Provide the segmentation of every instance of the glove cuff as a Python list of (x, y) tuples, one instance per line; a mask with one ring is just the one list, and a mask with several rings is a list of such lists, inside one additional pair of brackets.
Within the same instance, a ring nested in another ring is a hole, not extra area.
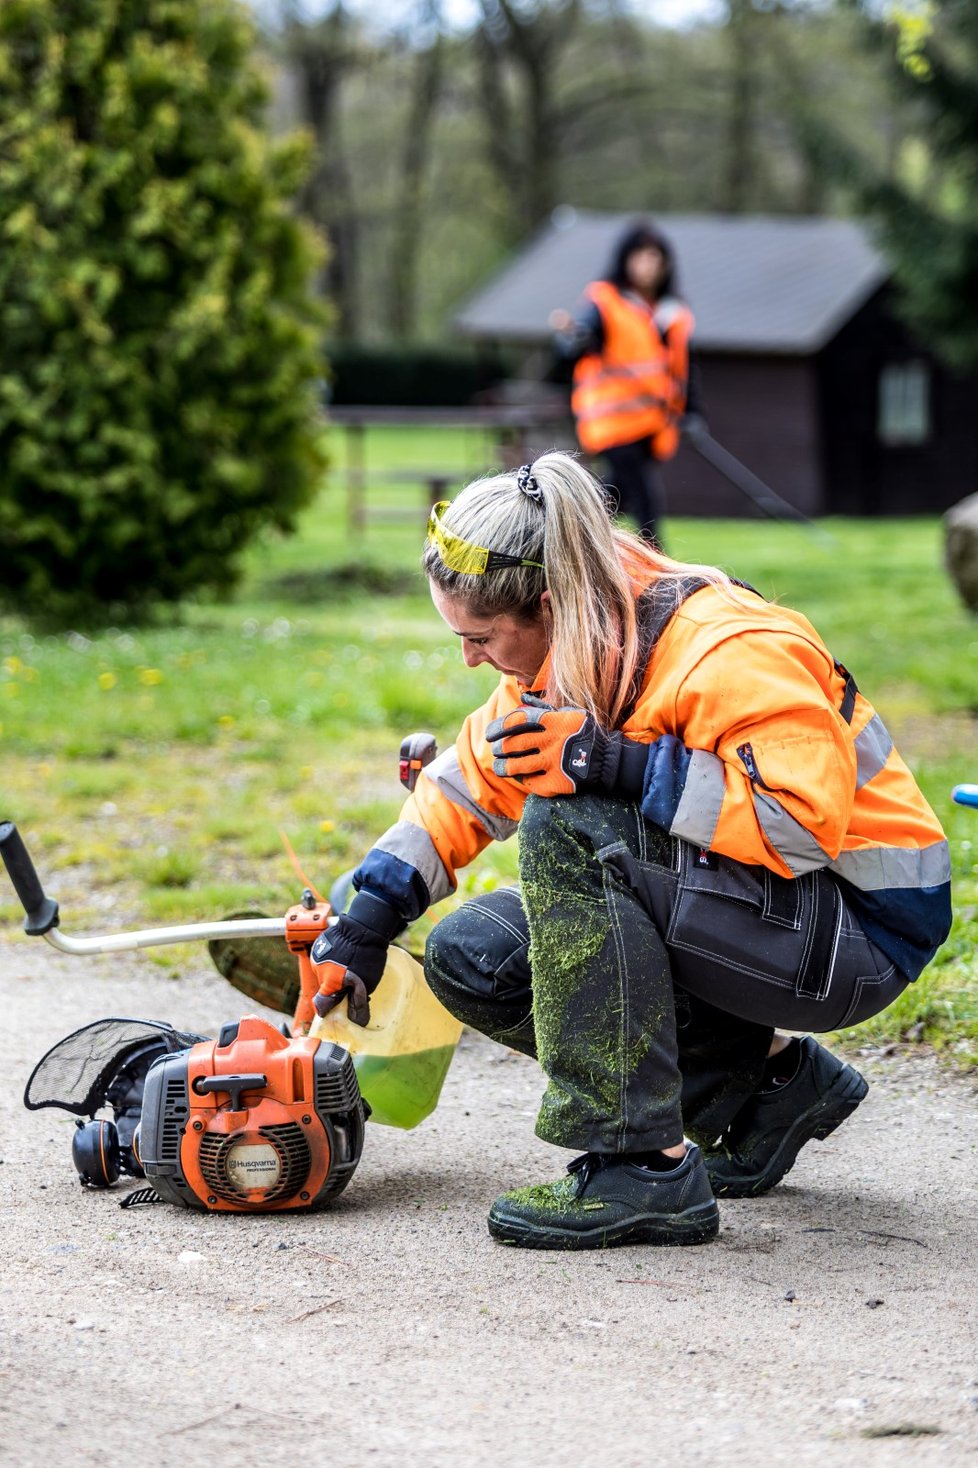
[(364, 891), (360, 891), (356, 894), (344, 916), (359, 924), (388, 943), (398, 936), (407, 926), (406, 920), (384, 900)]
[(640, 801), (643, 793), (645, 771), (649, 746), (627, 738), (617, 731), (610, 733), (599, 731), (595, 740), (594, 753), (600, 756), (600, 765), (593, 777), (594, 782), (602, 791), (611, 796), (629, 800)]
[(614, 788), (614, 793), (626, 799), (640, 802), (643, 796), (645, 773), (648, 761), (649, 745), (619, 735), (620, 743), (620, 752)]

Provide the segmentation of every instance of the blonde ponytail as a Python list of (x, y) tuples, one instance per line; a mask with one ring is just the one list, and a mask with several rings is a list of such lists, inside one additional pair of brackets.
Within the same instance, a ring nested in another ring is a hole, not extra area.
[(535, 459), (529, 477), (514, 470), (478, 480), (468, 485), (443, 513), (440, 523), (453, 537), (517, 560), (541, 562), (543, 568), (523, 564), (507, 565), (472, 575), (447, 567), (435, 539), (427, 542), (421, 563), (429, 579), (480, 617), (507, 614), (527, 623), (541, 617), (541, 595), (546, 589), (551, 620), (550, 675), (546, 695), (551, 703), (585, 708), (603, 727), (615, 727), (638, 692), (645, 670), (636, 617), (636, 596), (650, 585), (678, 581), (692, 573), (716, 584), (729, 585), (728, 577), (716, 568), (689, 565), (671, 560), (639, 537), (615, 527), (604, 486), (573, 456), (556, 450)]

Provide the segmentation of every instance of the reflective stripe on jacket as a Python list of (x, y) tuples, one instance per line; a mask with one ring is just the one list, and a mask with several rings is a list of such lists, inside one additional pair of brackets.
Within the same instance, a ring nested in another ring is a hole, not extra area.
[(674, 456), (679, 444), (678, 421), (685, 408), (688, 374), (688, 345), (694, 317), (683, 303), (669, 298), (652, 308), (603, 280), (588, 286), (586, 295), (597, 306), (602, 318), (603, 344), (601, 352), (582, 356), (575, 366), (571, 402), (581, 446), (588, 454), (651, 437), (656, 458), (665, 459)]
[[(653, 649), (641, 692), (621, 731), (646, 744), (665, 734), (680, 742), (684, 758), (674, 769), (675, 790), (653, 789), (647, 772), (643, 811), (677, 837), (740, 862), (760, 865), (788, 879), (825, 866), (838, 878), (868, 933), (907, 975), (914, 978), (946, 936), (950, 922), (950, 862), (943, 831), (875, 711), (836, 662), (806, 618), (744, 589), (728, 593), (709, 585), (689, 596), (665, 627)], [(454, 889), (457, 873), (494, 839), (505, 839), (516, 830), (525, 797), (521, 784), (494, 774), (484, 729), (493, 718), (519, 704), (522, 688), (505, 675), (486, 704), (467, 718), (455, 744), (423, 772), (396, 825), (386, 832), (358, 870), (356, 883), (383, 896), (411, 919), (423, 908), (417, 875), (434, 903)]]

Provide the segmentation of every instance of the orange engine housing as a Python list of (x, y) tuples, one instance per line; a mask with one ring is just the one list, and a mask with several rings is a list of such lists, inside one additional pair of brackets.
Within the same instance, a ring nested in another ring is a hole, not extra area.
[(138, 1139), (140, 1161), (156, 1192), (165, 1200), (188, 1207), (227, 1212), (269, 1212), (323, 1207), (344, 1189), (358, 1164), (363, 1145), (364, 1111), (352, 1059), (341, 1046), (308, 1037), (288, 1037), (263, 1018), (252, 1015), (223, 1027), (218, 1038), (159, 1058), (146, 1075)]

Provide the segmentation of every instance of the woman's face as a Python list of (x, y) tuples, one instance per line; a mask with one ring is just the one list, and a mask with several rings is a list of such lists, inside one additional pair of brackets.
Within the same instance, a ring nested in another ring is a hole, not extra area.
[(644, 294), (652, 294), (661, 280), (665, 270), (665, 258), (662, 251), (652, 244), (640, 247), (627, 255), (625, 263), (625, 273), (630, 285)]
[(474, 614), (463, 600), (448, 595), (432, 581), (430, 588), (435, 607), (451, 631), (460, 638), (463, 660), (468, 667), (476, 667), (486, 662), (498, 671), (515, 677), (527, 687), (532, 687), (549, 651), (549, 616), (546, 610), (549, 593), (545, 591), (541, 598), (541, 612), (532, 621), (520, 621), (506, 613), (484, 616)]

